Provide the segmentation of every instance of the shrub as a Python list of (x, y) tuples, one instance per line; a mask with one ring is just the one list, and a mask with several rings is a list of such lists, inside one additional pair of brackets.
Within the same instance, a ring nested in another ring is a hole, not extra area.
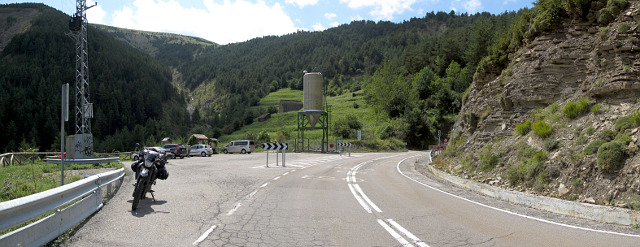
[(335, 134), (336, 135), (343, 138), (349, 138), (352, 129), (353, 130), (358, 130), (362, 128), (362, 124), (360, 123), (355, 115), (349, 115), (344, 118), (338, 119), (333, 126), (333, 130)]
[(591, 127), (587, 128), (586, 131), (587, 135), (592, 136), (595, 132), (595, 128)]
[(526, 170), (525, 166), (522, 164), (517, 164), (509, 167), (506, 171), (506, 176), (505, 176), (507, 180), (512, 185), (517, 185), (523, 182), (524, 182), (525, 178)]
[(635, 124), (632, 116), (626, 116), (617, 120), (614, 126), (616, 132), (621, 132), (630, 128), (635, 127)]
[(600, 169), (607, 173), (612, 173), (618, 170), (623, 164), (626, 157), (623, 145), (619, 142), (607, 142), (609, 143), (602, 144), (599, 148), (597, 154), (597, 164)]
[(549, 137), (553, 130), (553, 126), (552, 126), (548, 124), (543, 120), (538, 120), (540, 121), (537, 121), (532, 125), (532, 129), (534, 133), (538, 136), (542, 138), (543, 138)]
[(558, 148), (559, 142), (556, 140), (552, 138), (548, 138), (544, 141), (543, 145), (544, 149), (548, 151), (552, 151)]
[(563, 114), (568, 118), (573, 119), (580, 116), (585, 113), (585, 112), (590, 104), (591, 103), (584, 98), (580, 98), (578, 102), (574, 102), (572, 101), (567, 103), (563, 109)]
[(492, 151), (493, 145), (489, 144), (484, 147), (482, 152), (480, 155), (480, 160), (478, 166), (479, 170), (484, 172), (492, 170), (498, 163), (499, 162), (499, 158)]
[(626, 23), (620, 23), (618, 26), (618, 33), (623, 34), (627, 34), (630, 29), (630, 25)]
[(517, 124), (515, 129), (517, 134), (523, 136), (527, 134), (531, 131), (531, 128), (532, 122), (529, 120), (523, 123)]
[(601, 106), (600, 105), (596, 105), (592, 107), (591, 106), (591, 111), (593, 114), (597, 114), (600, 113), (601, 109)]
[(601, 145), (607, 143), (606, 141), (602, 139), (599, 139), (592, 142), (583, 150), (583, 154), (588, 155), (594, 154), (597, 153), (598, 150)]
[(607, 32), (608, 32), (608, 28), (606, 27), (603, 27), (599, 28), (599, 34), (602, 41), (606, 41), (608, 37)]
[(615, 137), (616, 136), (615, 132), (609, 129), (605, 129), (599, 136), (607, 142), (612, 141)]

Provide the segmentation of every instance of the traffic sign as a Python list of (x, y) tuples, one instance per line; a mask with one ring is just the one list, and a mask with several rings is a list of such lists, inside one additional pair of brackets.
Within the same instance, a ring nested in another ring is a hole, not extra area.
[(263, 143), (263, 149), (268, 150), (288, 150), (288, 144), (286, 143)]

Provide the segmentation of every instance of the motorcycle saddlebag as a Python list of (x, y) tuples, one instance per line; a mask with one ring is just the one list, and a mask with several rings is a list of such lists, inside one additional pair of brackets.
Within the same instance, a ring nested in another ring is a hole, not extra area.
[(161, 179), (162, 180), (166, 180), (168, 178), (169, 174), (167, 168), (163, 166), (162, 166), (158, 168), (158, 173), (157, 178)]

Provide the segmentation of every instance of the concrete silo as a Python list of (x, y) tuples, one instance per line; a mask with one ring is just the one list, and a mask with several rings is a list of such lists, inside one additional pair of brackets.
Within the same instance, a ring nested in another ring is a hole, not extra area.
[[(313, 72), (307, 73), (306, 70), (303, 79), (303, 107), (304, 111), (298, 113), (298, 137), (295, 146), (297, 151), (305, 151), (305, 140), (309, 143), (309, 141), (304, 138), (304, 130), (316, 130), (321, 129), (323, 132), (320, 151), (325, 153), (328, 149), (329, 111), (325, 101), (326, 97), (324, 89), (323, 75), (319, 72)], [(312, 150), (308, 143), (306, 151)], [(302, 149), (299, 149), (298, 144), (301, 144)]]

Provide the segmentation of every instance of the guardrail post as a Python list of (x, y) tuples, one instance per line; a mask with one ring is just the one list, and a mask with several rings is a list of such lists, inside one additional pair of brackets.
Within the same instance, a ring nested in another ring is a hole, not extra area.
[(266, 153), (267, 157), (266, 162), (267, 160), (266, 164), (266, 167), (269, 168), (268, 163), (269, 155), (269, 151), (267, 148)]
[(282, 166), (283, 168), (286, 167), (285, 162), (286, 153), (286, 149), (283, 149), (283, 161)]

